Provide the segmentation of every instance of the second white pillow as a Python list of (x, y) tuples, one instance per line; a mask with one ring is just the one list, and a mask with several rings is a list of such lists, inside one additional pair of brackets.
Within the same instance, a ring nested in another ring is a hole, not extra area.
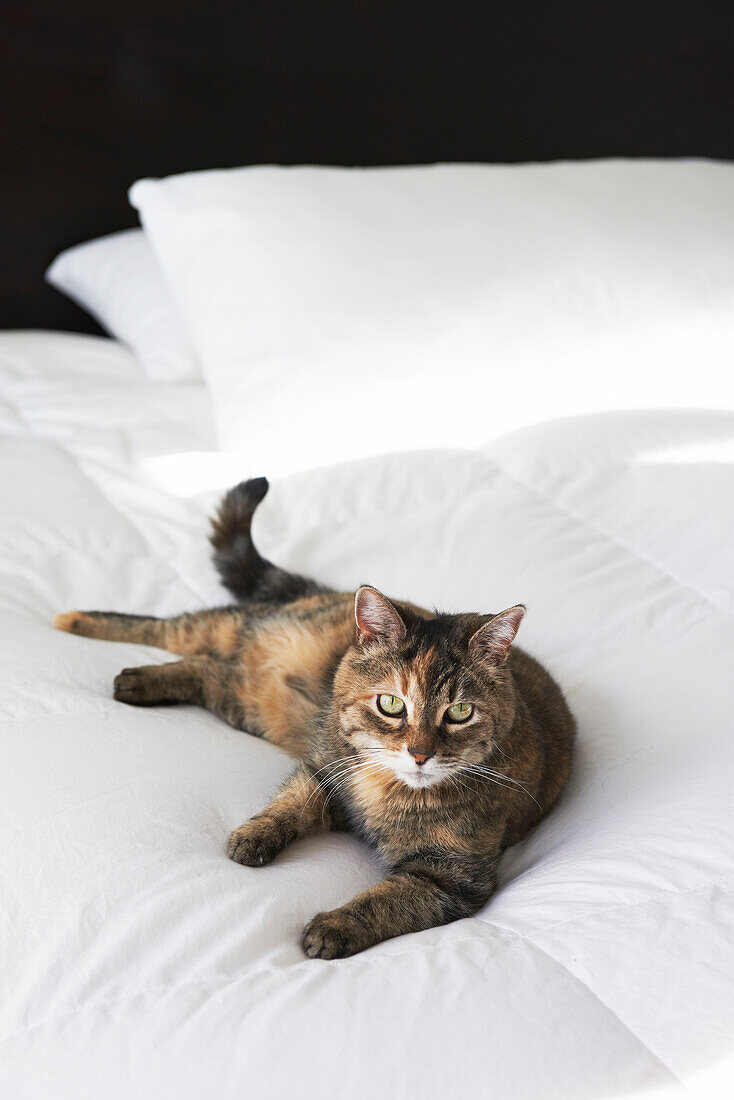
[(95, 318), (107, 332), (125, 344), (136, 354), (149, 377), (154, 380), (168, 382), (199, 381), (201, 373), (193, 345), (178, 309), (169, 291), (155, 256), (142, 229), (134, 229), (116, 233), (72, 247), (59, 254), (45, 273), (47, 281), (68, 296)]

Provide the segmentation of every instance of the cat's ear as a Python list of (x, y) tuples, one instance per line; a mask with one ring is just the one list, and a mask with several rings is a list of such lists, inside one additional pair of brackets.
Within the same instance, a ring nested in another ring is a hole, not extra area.
[(358, 589), (355, 596), (355, 616), (357, 631), (357, 641), (360, 646), (367, 646), (382, 643), (397, 643), (406, 635), (406, 628), (401, 616), (391, 602), (375, 588), (365, 585)]
[(501, 665), (505, 663), (511, 646), (514, 641), (526, 611), (524, 605), (516, 605), (496, 615), (479, 629), (471, 638), (469, 644), (469, 651), (471, 655), (476, 656), (494, 665)]

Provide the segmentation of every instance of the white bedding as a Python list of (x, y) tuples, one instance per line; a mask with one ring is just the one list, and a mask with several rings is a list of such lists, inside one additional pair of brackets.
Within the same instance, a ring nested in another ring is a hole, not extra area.
[(297, 1097), (586, 1098), (619, 1095), (654, 1087), (712, 1095), (734, 1047), (734, 833), (732, 818), (734, 611), (734, 414), (697, 412), (611, 414), (528, 430), (475, 453), (447, 451), (378, 459), (277, 483), (258, 516), (256, 537), (267, 556), (344, 587), (368, 580), (393, 594), (448, 609), (495, 610), (521, 600), (529, 607), (520, 642), (549, 664), (564, 686), (580, 724), (578, 759), (569, 791), (555, 813), (504, 859), (501, 890), (476, 918), (384, 944), (349, 960), (306, 961), (298, 945), (299, 930), (314, 912), (338, 905), (381, 875), (372, 854), (349, 836), (324, 836), (295, 844), (269, 868), (251, 871), (225, 859), (228, 831), (261, 808), (292, 764), (274, 748), (194, 708), (135, 710), (111, 700), (112, 677), (124, 666), (165, 659), (156, 651), (59, 635), (49, 626), (54, 612), (78, 606), (164, 614), (225, 600), (207, 558), (205, 470), (219, 478), (216, 464), (184, 457), (214, 446), (204, 387), (154, 385), (122, 347), (96, 338), (31, 333), (0, 336), (0, 700), (1, 1094), (4, 1100), (183, 1100)]
[(731, 367), (734, 338), (734, 164), (692, 159), (603, 159), (522, 165), (458, 164), (363, 169), (259, 166), (187, 173), (135, 183), (129, 194), (194, 343), (212, 399), (219, 443), (254, 474), (262, 463), (277, 476), (336, 462), (431, 446), (475, 447), (491, 436), (560, 416), (623, 409), (668, 408), (734, 406)]
[(46, 281), (69, 297), (98, 321), (103, 330), (132, 350), (146, 374), (155, 381), (182, 382), (201, 381), (201, 373), (190, 337), (168, 289), (155, 256), (141, 228), (117, 232), (67, 248), (56, 257), (45, 274)]

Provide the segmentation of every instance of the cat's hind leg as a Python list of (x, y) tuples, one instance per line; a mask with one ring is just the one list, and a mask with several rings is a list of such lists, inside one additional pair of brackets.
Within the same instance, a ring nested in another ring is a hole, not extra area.
[(56, 616), (53, 626), (57, 629), (82, 636), (104, 640), (142, 644), (168, 650), (183, 656), (210, 654), (225, 658), (232, 656), (240, 647), (242, 634), (241, 612), (234, 608), (224, 608), (184, 614), (167, 619), (141, 615), (94, 611), (70, 611)]
[(75, 610), (56, 615), (53, 622), (55, 628), (62, 631), (96, 639), (144, 644), (167, 649), (166, 639), (168, 620), (160, 619), (148, 616), (96, 611), (79, 611)]

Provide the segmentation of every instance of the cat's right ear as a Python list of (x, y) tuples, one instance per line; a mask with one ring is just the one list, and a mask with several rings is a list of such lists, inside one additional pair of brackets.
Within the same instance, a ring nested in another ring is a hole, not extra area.
[(521, 623), (526, 613), (525, 605), (515, 605), (493, 617), (478, 630), (469, 641), (469, 653), (478, 656), (493, 665), (499, 666), (504, 664), (509, 654), (510, 648), (515, 639)]
[(357, 632), (357, 642), (360, 646), (367, 647), (377, 644), (396, 644), (406, 635), (406, 626), (398, 611), (386, 597), (375, 588), (365, 585), (358, 589), (355, 596), (355, 617)]

